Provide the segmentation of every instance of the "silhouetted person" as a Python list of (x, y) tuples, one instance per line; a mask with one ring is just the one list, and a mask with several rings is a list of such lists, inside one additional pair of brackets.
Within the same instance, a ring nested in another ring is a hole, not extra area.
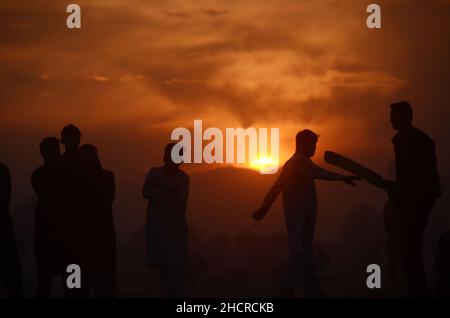
[(315, 180), (318, 179), (331, 181), (338, 180), (354, 186), (353, 181), (360, 178), (352, 176), (344, 176), (324, 169), (314, 164), (310, 159), (315, 153), (318, 136), (310, 130), (303, 130), (296, 135), (296, 152), (285, 164), (278, 178), (265, 197), (263, 205), (253, 215), (254, 220), (262, 220), (281, 191), (283, 195), (283, 204), (285, 220), (288, 232), (289, 256), (289, 268), (282, 287), (281, 296), (286, 297), (293, 297), (296, 285), (300, 279), (303, 284), (306, 296), (311, 297), (320, 296), (315, 275), (313, 248), (313, 239), (316, 222), (317, 210), (317, 202)]
[(89, 295), (89, 280), (88, 273), (89, 257), (91, 246), (89, 227), (89, 195), (90, 175), (89, 170), (82, 158), (79, 150), (81, 135), (80, 130), (73, 125), (68, 125), (61, 130), (61, 142), (64, 146), (65, 150), (60, 159), (60, 187), (62, 203), (62, 208), (65, 220), (64, 224), (60, 224), (64, 229), (64, 258), (65, 266), (72, 264), (76, 264), (80, 266), (81, 270), (82, 285), (80, 289), (73, 289), (67, 290), (68, 296), (80, 296), (84, 297)]
[(441, 196), (441, 192), (436, 160), (435, 145), (432, 139), (422, 131), (412, 125), (413, 113), (412, 108), (408, 102), (399, 102), (391, 105), (390, 119), (394, 130), (399, 132), (391, 139), (394, 146), (395, 158), (396, 181), (391, 188), (395, 192), (396, 204), (398, 209), (399, 245), (401, 262), (408, 282), (408, 296), (422, 296), (427, 295), (427, 284), (423, 264), (422, 255), (423, 235), (429, 215), (437, 199)]
[(440, 238), (435, 263), (437, 274), (437, 282), (438, 296), (443, 297), (450, 297), (450, 232), (445, 232)]
[(172, 161), (171, 154), (172, 148), (176, 144), (172, 143), (165, 146), (164, 157), (164, 166), (150, 169), (143, 187), (143, 197), (149, 201), (148, 206), (146, 226), (147, 254), (147, 265), (158, 269), (161, 282), (164, 289), (168, 297), (181, 297), (184, 295), (183, 288), (183, 268), (187, 263), (187, 234), (186, 207), (189, 190), (189, 178), (187, 174), (180, 169), (180, 164), (176, 164)]
[(38, 278), (37, 297), (49, 297), (51, 294), (52, 276), (57, 275), (62, 275), (65, 271), (63, 259), (63, 230), (61, 226), (64, 222), (64, 216), (61, 210), (61, 205), (59, 177), (60, 141), (56, 138), (48, 137), (43, 139), (40, 145), (40, 152), (44, 160), (44, 164), (36, 169), (31, 176), (31, 182), (38, 199), (35, 211), (34, 246)]
[(12, 222), (9, 212), (9, 205), (11, 197), (11, 179), (9, 169), (5, 165), (0, 163), (0, 276), (5, 286), (8, 297), (23, 297), (22, 282), (22, 276), (20, 260)]
[(89, 170), (90, 181), (88, 202), (89, 206), (89, 227), (91, 246), (89, 258), (89, 275), (96, 297), (116, 297), (116, 239), (113, 221), (113, 215), (112, 206), (115, 196), (115, 187), (114, 174), (110, 171), (103, 169), (95, 146), (87, 144), (80, 147), (81, 156), (86, 165)]

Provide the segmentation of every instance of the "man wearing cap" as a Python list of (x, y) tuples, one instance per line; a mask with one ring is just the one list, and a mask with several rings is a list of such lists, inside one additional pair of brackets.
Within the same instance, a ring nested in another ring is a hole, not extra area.
[(359, 179), (358, 177), (341, 175), (324, 169), (314, 164), (311, 159), (315, 153), (318, 136), (310, 130), (303, 130), (296, 135), (296, 152), (285, 164), (277, 180), (265, 197), (263, 205), (253, 215), (254, 220), (261, 220), (267, 213), (270, 207), (281, 191), (282, 192), (285, 221), (288, 233), (289, 257), (289, 266), (281, 292), (281, 297), (293, 297), (297, 281), (300, 280), (304, 287), (306, 297), (317, 297), (321, 296), (316, 283), (315, 274), (313, 248), (313, 239), (317, 214), (317, 199), (315, 183), (316, 179), (345, 182), (350, 185), (356, 185), (352, 182)]

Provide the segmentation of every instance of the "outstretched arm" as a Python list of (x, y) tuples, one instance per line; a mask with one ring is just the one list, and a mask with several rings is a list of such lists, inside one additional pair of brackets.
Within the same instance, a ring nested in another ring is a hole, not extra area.
[(283, 187), (285, 172), (285, 168), (284, 166), (275, 183), (272, 186), (266, 195), (264, 199), (263, 205), (256, 211), (252, 214), (252, 217), (256, 220), (260, 220), (264, 218), (273, 203), (281, 191)]
[(352, 181), (359, 180), (360, 180), (360, 178), (355, 176), (346, 176), (330, 171), (319, 166), (311, 162), (314, 176), (316, 179), (332, 181), (341, 181), (347, 183), (345, 184), (353, 185), (357, 185)]
[(345, 177), (343, 175), (330, 171), (312, 163), (312, 168), (314, 176), (317, 179), (332, 181), (343, 181)]

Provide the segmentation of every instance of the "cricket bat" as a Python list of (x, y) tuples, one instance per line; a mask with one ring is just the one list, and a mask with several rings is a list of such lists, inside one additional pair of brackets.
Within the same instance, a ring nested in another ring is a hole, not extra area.
[(385, 189), (385, 181), (383, 177), (373, 171), (362, 165), (346, 157), (334, 152), (330, 151), (325, 151), (324, 158), (325, 162), (334, 165), (347, 171), (361, 178), (367, 182), (379, 188)]

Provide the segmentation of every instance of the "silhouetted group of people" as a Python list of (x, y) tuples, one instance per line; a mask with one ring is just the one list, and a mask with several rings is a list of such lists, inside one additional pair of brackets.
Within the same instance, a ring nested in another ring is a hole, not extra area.
[[(112, 211), (112, 205), (115, 195), (114, 173), (103, 169), (95, 146), (88, 144), (80, 146), (81, 134), (79, 129), (71, 124), (61, 130), (61, 141), (53, 137), (44, 138), (40, 144), (40, 150), (44, 163), (32, 173), (31, 182), (38, 199), (35, 214), (35, 226), (34, 247), (37, 266), (38, 280), (37, 296), (50, 297), (52, 276), (64, 275), (68, 265), (73, 264), (80, 266), (82, 283), (80, 289), (67, 289), (68, 296), (88, 296), (93, 292), (98, 297), (113, 297), (116, 293), (115, 278), (116, 266), (115, 251), (116, 241)], [(60, 142), (64, 147), (64, 152), (60, 155)]]
[[(68, 297), (86, 297), (93, 293), (99, 297), (113, 297), (116, 293), (116, 260), (115, 253), (116, 241), (112, 211), (112, 205), (115, 195), (114, 175), (109, 171), (103, 169), (95, 146), (88, 144), (80, 146), (81, 134), (78, 128), (70, 124), (61, 130), (61, 141), (54, 137), (44, 138), (39, 146), (44, 163), (31, 174), (31, 182), (38, 199), (35, 210), (34, 249), (37, 271), (37, 297), (47, 297), (51, 295), (52, 280), (53, 276), (61, 276)], [(9, 296), (19, 296), (23, 294), (21, 284), (20, 264), (16, 244), (8, 210), (11, 184), (7, 167), (1, 166), (1, 239), (2, 250), (1, 261), (2, 276)], [(68, 289), (65, 281), (66, 269), (71, 264), (77, 264), (81, 270), (81, 288)], [(60, 144), (64, 145), (64, 153), (60, 154)]]
[[(37, 296), (50, 297), (53, 276), (64, 275), (68, 264), (78, 264), (82, 271), (82, 285), (80, 289), (67, 290), (67, 296), (89, 296), (92, 292), (99, 297), (114, 297), (116, 293), (116, 241), (112, 209), (115, 193), (114, 173), (103, 169), (95, 146), (88, 144), (80, 146), (81, 134), (77, 127), (68, 124), (61, 132), (61, 141), (53, 137), (44, 138), (40, 144), (40, 151), (44, 162), (31, 176), (32, 185), (38, 198), (35, 214), (35, 253), (38, 277)], [(394, 145), (396, 181), (385, 180), (384, 187), (390, 195), (390, 202), (396, 212), (391, 214), (387, 231), (389, 245), (388, 252), (399, 263), (408, 283), (408, 296), (427, 296), (428, 292), (422, 257), (423, 235), (429, 215), (436, 201), (441, 195), (434, 142), (429, 136), (412, 125), (412, 107), (406, 102), (391, 104), (391, 122), (394, 129), (398, 131), (392, 141)], [(359, 176), (337, 174), (315, 165), (311, 159), (315, 153), (318, 136), (310, 130), (303, 130), (296, 135), (296, 151), (283, 167), (276, 181), (265, 197), (262, 206), (252, 215), (255, 220), (262, 220), (278, 195), (282, 193), (285, 222), (287, 227), (290, 263), (282, 284), (281, 296), (293, 297), (298, 286), (302, 286), (305, 296), (318, 297), (322, 295), (315, 276), (313, 245), (318, 206), (315, 180), (341, 181), (352, 186)], [(147, 258), (147, 265), (157, 269), (166, 297), (185, 297), (183, 269), (188, 263), (186, 207), (189, 193), (189, 177), (172, 159), (173, 142), (164, 148), (164, 166), (150, 169), (143, 185), (143, 196), (148, 202), (147, 216), (145, 226)], [(11, 184), (9, 172), (6, 166), (0, 164), (0, 274), (10, 297), (22, 297), (20, 264), (17, 247), (8, 207), (11, 195)], [(436, 262), (439, 278), (439, 294), (450, 296), (450, 241), (448, 233), (441, 238)], [(64, 146), (64, 153), (60, 155), (60, 143)]]

